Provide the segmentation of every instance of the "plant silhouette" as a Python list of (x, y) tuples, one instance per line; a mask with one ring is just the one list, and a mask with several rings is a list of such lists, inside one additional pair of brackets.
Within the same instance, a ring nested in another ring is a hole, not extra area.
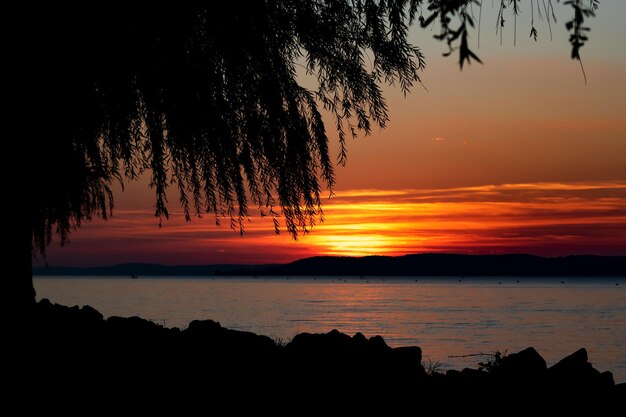
[[(440, 22), (441, 31), (436, 38), (446, 42), (452, 52), (458, 51), (460, 65), (479, 58), (468, 48), (467, 32), (475, 24), (469, 9), (476, 1), (394, 0), (286, 0), (243, 2), (163, 2), (149, 3), (121, 2), (89, 4), (44, 4), (17, 12), (17, 60), (37, 72), (18, 85), (24, 104), (20, 122), (25, 138), (16, 145), (28, 172), (26, 218), (17, 222), (23, 229), (17, 248), (19, 264), (24, 268), (11, 279), (13, 301), (24, 306), (33, 302), (32, 254), (44, 253), (54, 234), (65, 244), (71, 231), (96, 214), (106, 218), (114, 207), (110, 183), (149, 174), (155, 194), (155, 216), (168, 218), (167, 189), (175, 188), (187, 219), (205, 214), (229, 221), (232, 227), (242, 232), (249, 206), (258, 206), (264, 214), (273, 216), (277, 232), (280, 228), (278, 217), (282, 212), (285, 229), (293, 236), (308, 231), (322, 216), (320, 196), (324, 188), (332, 189), (334, 159), (329, 153), (329, 140), (322, 112), (337, 130), (340, 146), (339, 162), (345, 163), (345, 139), (360, 132), (368, 134), (374, 126), (384, 127), (389, 117), (381, 86), (392, 83), (408, 93), (425, 64), (422, 52), (407, 40), (408, 30), (415, 21), (425, 27)], [(581, 17), (571, 21), (576, 58), (583, 42)], [(579, 2), (573, 2), (577, 10), (589, 10)], [(311, 78), (315, 87), (303, 86)]]

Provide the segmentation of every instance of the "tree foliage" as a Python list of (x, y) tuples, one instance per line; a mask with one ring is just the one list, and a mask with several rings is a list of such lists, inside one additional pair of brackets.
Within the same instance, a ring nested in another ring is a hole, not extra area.
[[(389, 115), (381, 89), (384, 84), (397, 85), (407, 94), (425, 65), (423, 53), (407, 40), (409, 28), (418, 20), (423, 27), (438, 23), (441, 30), (435, 37), (447, 43), (450, 53), (458, 50), (460, 66), (478, 56), (468, 47), (467, 36), (474, 23), (470, 8), (478, 4), (475, 0), (262, 0), (249, 2), (89, 2), (77, 4), (44, 4), (20, 14), (23, 59), (38, 72), (24, 86), (28, 117), (23, 152), (28, 155), (32, 181), (28, 203), (34, 248), (42, 252), (56, 231), (65, 242), (70, 231), (96, 213), (106, 218), (113, 206), (112, 181), (136, 178), (146, 172), (156, 195), (155, 216), (168, 218), (167, 189), (175, 188), (187, 219), (207, 213), (230, 222), (232, 227), (242, 231), (250, 205), (273, 217), (278, 232), (280, 212), (290, 235), (308, 231), (321, 216), (321, 190), (334, 186), (334, 158), (329, 152), (329, 139), (321, 113), (329, 113), (341, 147), (339, 162), (345, 162), (345, 138), (386, 125)], [(585, 40), (583, 20), (591, 14), (579, 1), (570, 1), (577, 13), (569, 27), (573, 32), (574, 59)], [(302, 86), (303, 73), (317, 80), (314, 89)]]

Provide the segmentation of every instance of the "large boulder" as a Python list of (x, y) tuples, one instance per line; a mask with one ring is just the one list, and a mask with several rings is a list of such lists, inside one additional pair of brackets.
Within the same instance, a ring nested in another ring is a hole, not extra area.
[(495, 368), (495, 372), (498, 376), (515, 379), (536, 379), (544, 377), (547, 369), (546, 361), (542, 357), (533, 347), (529, 347), (519, 352), (503, 357), (500, 361), (499, 366)]
[(422, 363), (422, 351), (421, 347), (411, 346), (401, 347), (391, 349), (390, 354), (390, 365), (393, 369), (394, 373), (400, 377), (409, 379), (425, 377), (426, 373)]
[(588, 354), (585, 348), (582, 348), (564, 358), (556, 364), (551, 367), (549, 371), (552, 376), (570, 376), (586, 372), (591, 369), (591, 365), (588, 361)]
[(613, 378), (611, 373), (601, 373), (592, 366), (588, 361), (588, 355), (585, 348), (582, 348), (566, 357), (548, 369), (548, 375), (553, 386), (558, 388), (578, 390), (586, 390), (591, 389), (595, 390), (606, 389), (610, 389), (614, 384)]
[(91, 323), (99, 322), (103, 321), (103, 315), (98, 311), (94, 308), (88, 305), (84, 305), (80, 310), (80, 316), (81, 314), (83, 320), (87, 322), (93, 322)]
[(188, 328), (183, 331), (183, 334), (193, 337), (202, 338), (219, 337), (219, 336), (223, 329), (220, 323), (212, 320), (194, 320), (189, 323)]
[(382, 351), (390, 349), (390, 348), (384, 340), (383, 336), (377, 335), (369, 338), (369, 340), (368, 340), (370, 348), (374, 350), (378, 350)]
[(219, 322), (208, 320), (194, 320), (189, 325), (182, 333), (189, 342), (196, 344), (202, 349), (218, 350), (227, 355), (244, 352), (249, 355), (262, 355), (267, 353), (276, 351), (278, 347), (270, 338), (266, 336), (244, 331), (233, 330), (222, 327)]
[(376, 336), (369, 339), (359, 333), (352, 337), (333, 329), (330, 333), (320, 334), (301, 333), (297, 335), (285, 348), (285, 353), (288, 361), (287, 372), (289, 378), (315, 380), (323, 380), (334, 386), (338, 386), (346, 384), (363, 388), (375, 386), (381, 387), (402, 385), (406, 382), (410, 383), (425, 375), (424, 369), (421, 363), (421, 349), (418, 347), (390, 348), (380, 336)]
[(319, 356), (343, 354), (348, 354), (352, 353), (363, 346), (361, 338), (357, 336), (354, 340), (349, 336), (334, 329), (327, 333), (323, 334), (301, 333), (295, 336), (292, 340), (286, 347), (287, 351), (291, 353)]
[(125, 317), (111, 316), (106, 320), (109, 333), (114, 338), (120, 337), (132, 340), (147, 338), (154, 338), (166, 333), (167, 331), (164, 327), (149, 320), (143, 319), (137, 316)]

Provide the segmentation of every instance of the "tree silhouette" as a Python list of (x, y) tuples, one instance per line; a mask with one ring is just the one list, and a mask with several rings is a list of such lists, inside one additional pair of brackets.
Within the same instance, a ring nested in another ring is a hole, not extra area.
[[(25, 156), (28, 173), (25, 229), (18, 247), (24, 269), (13, 278), (15, 301), (26, 304), (34, 300), (31, 254), (44, 252), (55, 233), (64, 244), (70, 232), (96, 214), (106, 218), (114, 206), (110, 183), (148, 174), (156, 195), (155, 216), (168, 218), (166, 189), (175, 187), (187, 219), (207, 213), (230, 222), (232, 227), (241, 231), (250, 205), (273, 217), (277, 232), (280, 226), (277, 217), (282, 213), (286, 230), (294, 236), (310, 229), (321, 216), (320, 194), (323, 188), (333, 189), (334, 167), (322, 112), (330, 114), (331, 124), (339, 131), (340, 162), (345, 162), (345, 138), (386, 124), (389, 116), (381, 88), (384, 83), (396, 85), (407, 93), (425, 64), (421, 51), (406, 40), (409, 28), (415, 21), (425, 27), (440, 22), (441, 31), (436, 35), (458, 53), (460, 66), (477, 56), (468, 47), (467, 32), (475, 24), (469, 8), (478, 2), (470, 0), (298, 0), (246, 2), (128, 2), (106, 2), (78, 4), (43, 4), (19, 13), (18, 58), (38, 72), (19, 85), (25, 102), (20, 123), (27, 139), (19, 141), (18, 153)], [(576, 58), (583, 41), (582, 19), (576, 18), (570, 29), (576, 33)], [(313, 88), (304, 88), (302, 80), (308, 77), (316, 81)], [(572, 3), (581, 10), (591, 10), (579, 2)]]

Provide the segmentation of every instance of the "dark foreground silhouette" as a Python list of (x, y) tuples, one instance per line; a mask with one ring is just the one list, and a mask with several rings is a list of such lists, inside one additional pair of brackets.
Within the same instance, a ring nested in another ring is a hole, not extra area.
[(223, 395), (240, 398), (243, 403), (230, 405), (232, 411), (254, 400), (279, 406), (292, 401), (318, 407), (333, 398), (350, 398), (356, 408), (366, 408), (373, 402), (414, 407), (433, 398), (470, 399), (462, 408), (483, 407), (485, 402), (514, 400), (526, 405), (551, 403), (561, 408), (575, 408), (579, 406), (607, 407), (626, 394), (626, 384), (615, 384), (611, 372), (600, 372), (591, 366), (584, 347), (548, 369), (544, 359), (531, 347), (492, 362), (487, 368), (427, 373), (422, 364), (422, 350), (418, 347), (390, 348), (380, 336), (368, 338), (359, 333), (351, 337), (334, 330), (325, 334), (298, 334), (287, 344), (277, 344), (268, 337), (221, 327), (219, 323), (209, 320), (191, 322), (188, 329), (168, 328), (137, 317), (103, 319), (102, 314), (90, 307), (66, 307), (43, 300), (22, 317), (14, 335), (16, 350), (7, 355), (13, 389), (34, 393), (38, 401), (73, 404), (79, 401), (110, 406), (114, 402), (148, 403), (153, 406), (169, 401), (198, 404), (223, 399)]

